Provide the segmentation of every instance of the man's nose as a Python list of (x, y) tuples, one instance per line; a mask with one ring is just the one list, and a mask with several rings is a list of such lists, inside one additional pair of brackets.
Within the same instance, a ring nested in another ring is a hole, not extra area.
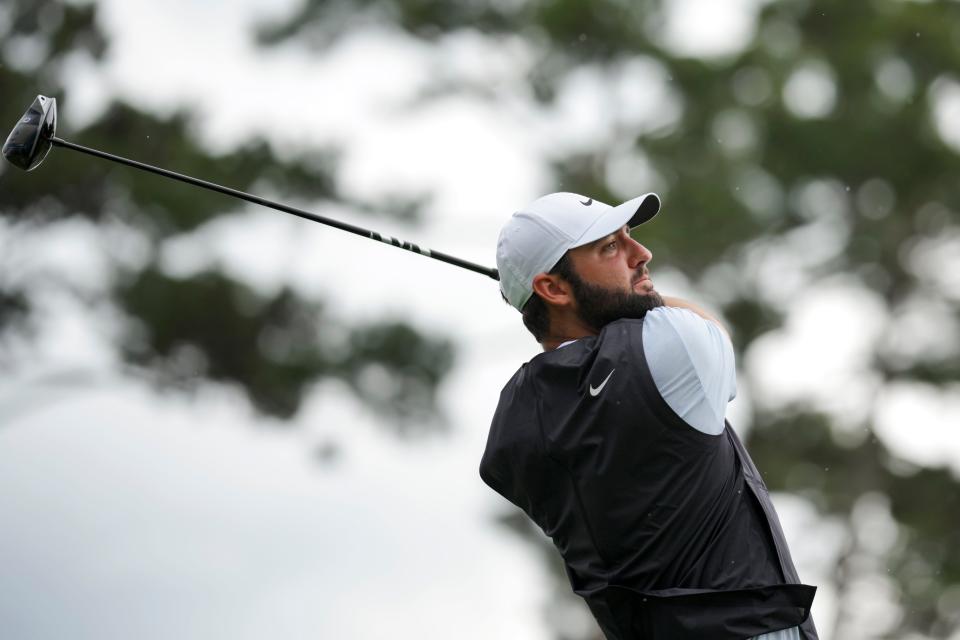
[(629, 240), (631, 268), (637, 268), (643, 266), (652, 260), (652, 253), (643, 245), (631, 238)]

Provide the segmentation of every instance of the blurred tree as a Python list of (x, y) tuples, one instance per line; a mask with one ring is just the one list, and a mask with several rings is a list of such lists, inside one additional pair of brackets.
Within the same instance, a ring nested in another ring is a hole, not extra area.
[[(239, 209), (236, 200), (71, 153), (53, 151), (42, 168), (25, 176), (9, 166), (0, 167), (0, 224), (5, 245), (0, 252), (0, 366), (7, 375), (23, 368), (31, 358), (43, 316), (42, 299), (53, 292), (75, 296), (91, 314), (118, 314), (117, 350), (126, 366), (164, 389), (194, 390), (209, 381), (234, 385), (243, 391), (257, 411), (282, 425), (297, 412), (311, 386), (324, 378), (338, 378), (401, 433), (443, 426), (436, 401), (436, 388), (452, 364), (453, 352), (449, 340), (424, 336), (400, 318), (364, 325), (326, 313), (320, 301), (307, 299), (290, 289), (265, 294), (219, 270), (183, 277), (165, 271), (158, 256), (165, 244)], [(92, 124), (64, 136), (92, 146), (237, 188), (323, 202), (343, 202), (364, 211), (382, 210), (377, 202), (348, 202), (337, 191), (336, 151), (325, 149), (293, 159), (280, 158), (263, 139), (254, 139), (228, 153), (212, 154), (191, 135), (191, 115), (183, 111), (161, 119), (127, 104), (113, 103)], [(58, 97), (62, 112), (71, 102), (63, 81), (69, 60), (79, 58), (101, 59), (109, 44), (97, 22), (97, 5), (48, 0), (10, 0), (0, 10), (0, 96), (0, 121), (14, 124), (38, 92)], [(23, 247), (55, 226), (86, 221), (98, 234), (127, 248), (111, 256), (104, 282), (80, 287), (63, 273), (35, 267)], [(418, 202), (389, 201), (386, 207), (409, 221), (416, 221)]]
[[(960, 293), (944, 258), (960, 256), (960, 122), (955, 118), (960, 97), (960, 5), (949, 1), (845, 3), (838, 0), (777, 0), (757, 4), (754, 30), (738, 52), (702, 59), (685, 55), (665, 34), (670, 4), (653, 0), (534, 0), (488, 3), (429, 0), (307, 0), (287, 19), (262, 26), (258, 36), (266, 46), (293, 38), (322, 50), (353, 29), (371, 24), (405, 30), (411, 37), (439, 44), (466, 32), (484, 37), (490, 44), (523, 42), (531, 95), (546, 116), (579, 87), (572, 80), (590, 75), (598, 103), (608, 106), (606, 126), (593, 142), (554, 156), (555, 186), (614, 201), (654, 188), (665, 194), (668, 214), (642, 233), (661, 267), (675, 268), (725, 312), (734, 327), (741, 357), (758, 339), (780, 328), (798, 297), (827, 279), (852, 283), (883, 302), (882, 332), (873, 343), (873, 364), (862, 380), (880, 400), (894, 382), (918, 382), (956, 394)], [(841, 523), (845, 539), (831, 580), (840, 604), (835, 620), (818, 621), (834, 637), (945, 638), (960, 627), (960, 551), (953, 541), (960, 526), (960, 485), (954, 472), (908, 465), (875, 436), (876, 405), (864, 406), (852, 425), (799, 396), (806, 408), (770, 407), (757, 399), (748, 443), (772, 490), (799, 494), (816, 506), (823, 518)], [(891, 595), (896, 611), (869, 629), (851, 628), (862, 621), (862, 585), (872, 581)], [(870, 508), (896, 519), (896, 538), (880, 546), (864, 523)], [(936, 337), (925, 337), (906, 320), (912, 313), (931, 318)], [(475, 92), (468, 78), (458, 87), (446, 77), (444, 91), (470, 91), (494, 100), (497, 92)], [(529, 531), (511, 516), (506, 518), (517, 531)], [(571, 638), (569, 629), (558, 628), (558, 637)]]
[[(597, 78), (609, 111), (606, 130), (591, 144), (552, 157), (557, 187), (614, 200), (654, 188), (666, 195), (668, 214), (643, 233), (659, 264), (678, 270), (724, 311), (735, 330), (740, 356), (784, 323), (792, 299), (840, 274), (884, 301), (884, 331), (874, 343), (871, 375), (874, 397), (881, 398), (894, 383), (915, 382), (951, 393), (959, 378), (957, 343), (960, 294), (951, 275), (928, 256), (960, 256), (958, 124), (948, 117), (960, 94), (960, 4), (943, 0), (920, 3), (880, 0), (868, 4), (821, 0), (780, 0), (760, 4), (754, 30), (739, 52), (707, 60), (681, 55), (663, 33), (669, 5), (652, 0), (535, 0), (487, 3), (428, 0), (307, 0), (288, 19), (263, 26), (258, 35), (265, 46), (295, 38), (321, 50), (364, 24), (389, 25), (437, 45), (462, 33), (479, 33), (492, 43), (521, 41), (529, 55), (529, 94), (546, 116), (570, 90), (571, 79), (586, 73)], [(417, 424), (435, 411), (435, 387), (452, 362), (449, 342), (425, 338), (402, 322), (360, 327), (326, 313), (322, 304), (285, 289), (267, 296), (219, 271), (182, 277), (164, 272), (157, 255), (165, 243), (236, 209), (227, 198), (54, 151), (44, 168), (25, 177), (0, 166), (0, 217), (6, 240), (0, 251), (0, 365), (8, 374), (29, 359), (47, 291), (75, 288), (62, 274), (33, 271), (18, 251), (21, 241), (77, 218), (144, 249), (138, 260), (117, 260), (101, 297), (76, 293), (94, 314), (103, 305), (120, 313), (119, 354), (162, 387), (193, 388), (207, 379), (237, 385), (266, 416), (293, 416), (310, 384), (328, 375), (343, 379), (370, 406)], [(818, 622), (837, 639), (866, 634), (850, 627), (862, 584), (872, 581), (888, 586), (898, 610), (875, 637), (947, 637), (960, 626), (955, 605), (960, 588), (960, 551), (951, 543), (960, 522), (958, 479), (950, 471), (907, 464), (875, 436), (875, 413), (870, 406), (851, 426), (808, 400), (803, 408), (766, 406), (758, 399), (747, 441), (772, 490), (799, 494), (845, 531), (832, 579), (840, 604), (836, 620)], [(227, 154), (215, 155), (195, 144), (186, 112), (161, 118), (119, 103), (69, 138), (245, 189), (254, 186), (301, 198), (338, 201), (335, 150), (290, 161), (278, 158), (265, 141), (255, 140)], [(70, 103), (62, 81), (70, 56), (102, 57), (108, 43), (96, 23), (96, 6), (41, 0), (9, 0), (1, 10), (0, 122), (13, 123), (40, 90)], [(921, 338), (903, 318), (936, 313), (934, 348), (909, 348)], [(887, 514), (897, 522), (894, 539), (879, 545), (865, 513)], [(498, 93), (444, 78), (442, 87), (425, 87), (425, 96), (463, 90), (494, 100)], [(551, 608), (559, 637), (571, 640), (593, 636), (597, 630), (571, 626)], [(510, 514), (504, 518), (552, 558), (548, 544)], [(410, 218), (417, 207), (401, 204), (393, 209)], [(331, 334), (351, 350), (331, 348)], [(642, 108), (648, 94), (656, 105)]]

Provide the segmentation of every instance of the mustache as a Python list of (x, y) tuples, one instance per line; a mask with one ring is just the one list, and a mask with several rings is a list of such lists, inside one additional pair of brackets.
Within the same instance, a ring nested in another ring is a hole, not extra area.
[(631, 285), (635, 284), (644, 278), (649, 276), (649, 271), (644, 264), (644, 266), (638, 267), (635, 271), (633, 279), (632, 277)]

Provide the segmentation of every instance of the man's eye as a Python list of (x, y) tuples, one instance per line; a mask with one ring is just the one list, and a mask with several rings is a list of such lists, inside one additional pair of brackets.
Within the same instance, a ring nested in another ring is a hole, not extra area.
[(616, 241), (612, 241), (606, 245), (606, 250), (611, 250), (615, 249), (617, 244)]

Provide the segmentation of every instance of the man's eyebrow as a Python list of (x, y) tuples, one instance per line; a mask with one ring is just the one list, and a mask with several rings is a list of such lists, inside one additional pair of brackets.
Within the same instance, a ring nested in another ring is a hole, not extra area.
[(619, 229), (604, 236), (598, 239), (590, 244), (596, 245), (600, 245), (605, 243), (616, 237), (621, 231), (625, 231), (629, 236), (629, 229), (628, 225), (625, 225)]

